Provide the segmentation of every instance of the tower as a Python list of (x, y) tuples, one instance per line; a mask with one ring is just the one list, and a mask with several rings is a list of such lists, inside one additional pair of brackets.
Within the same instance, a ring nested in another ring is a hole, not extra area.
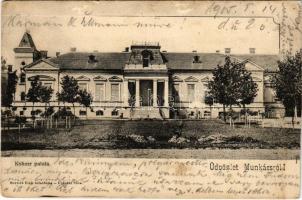
[(26, 75), (23, 69), (23, 67), (41, 58), (41, 53), (37, 50), (33, 40), (31, 36), (28, 32), (25, 32), (18, 46), (19, 47), (14, 48), (15, 55), (15, 59), (14, 64), (12, 69), (13, 71), (17, 70), (18, 81), (16, 89), (15, 97), (14, 101), (24, 101), (25, 99), (26, 87)]
[(24, 66), (29, 64), (33, 62), (38, 59), (39, 59), (40, 55), (40, 52), (37, 50), (33, 40), (31, 36), (28, 32), (25, 32), (17, 48), (14, 48), (15, 56), (15, 61), (14, 65), (13, 70), (17, 70), (18, 75), (19, 74)]

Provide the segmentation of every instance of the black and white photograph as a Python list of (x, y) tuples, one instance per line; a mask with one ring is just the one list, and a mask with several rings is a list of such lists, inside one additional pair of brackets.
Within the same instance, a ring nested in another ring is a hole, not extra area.
[(300, 1), (78, 1), (6, 1), (2, 3), (1, 24), (1, 194), (6, 197), (91, 197), (114, 198), (205, 198), (274, 199), (298, 198), (300, 194), (300, 169), (302, 78), (302, 6)]
[[(4, 13), (2, 17), (1, 97), (1, 142), (2, 156), (39, 156), (44, 157), (61, 155), (90, 157), (181, 158), (276, 159), (299, 159), (301, 122), (301, 70), (302, 56), (301, 41), (294, 41), (289, 44), (282, 41), (282, 29), (274, 17), (253, 18), (189, 16), (103, 16), (84, 8), (71, 10), (75, 15), (63, 20), (59, 16), (43, 21), (39, 14), (29, 18), (16, 10), (16, 14)], [(217, 11), (213, 8), (209, 7), (208, 13)], [(290, 51), (283, 45), (289, 45)]]

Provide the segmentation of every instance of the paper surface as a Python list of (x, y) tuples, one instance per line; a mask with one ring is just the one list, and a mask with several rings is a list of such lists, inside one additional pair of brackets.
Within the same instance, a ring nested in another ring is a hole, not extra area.
[[(2, 55), (9, 63), (14, 65), (14, 56), (13, 49), (17, 46), (25, 30), (35, 36), (35, 42), (40, 49), (48, 49), (48, 56), (55, 57), (57, 51), (68, 52), (71, 46), (82, 52), (122, 52), (126, 46), (138, 41), (159, 42), (163, 50), (174, 52), (203, 52), (214, 53), (230, 47), (233, 54), (248, 54), (250, 48), (255, 47), (257, 53), (266, 55), (275, 54), (282, 56), (300, 51), (302, 44), (302, 7), (299, 1), (232, 1), (224, 2), (194, 1), (132, 2), (108, 1), (89, 2), (75, 1), (7, 1), (2, 3), (1, 29)], [(99, 197), (150, 198), (298, 198), (300, 194), (300, 167), (299, 148), (292, 150), (281, 147), (273, 147), (269, 149), (246, 147), (234, 148), (235, 154), (228, 150), (224, 151), (218, 147), (202, 149), (178, 149), (173, 152), (173, 148), (168, 150), (152, 149), (141, 151), (137, 149), (129, 150), (118, 149), (113, 152), (100, 149), (88, 151), (82, 149), (70, 152), (62, 146), (57, 149), (41, 149), (2, 150), (1, 167), (1, 187), (2, 195), (10, 197), (65, 196), (95, 196)], [(68, 146), (68, 133), (59, 138), (61, 143)]]
[(166, 198), (283, 198), (297, 198), (299, 195), (300, 172), (299, 174), (300, 163), (293, 160), (285, 160), (281, 161), (265, 160), (258, 161), (252, 160), (191, 160), (179, 159), (175, 160), (169, 159), (133, 159), (89, 158), (39, 158), (39, 161), (29, 157), (27, 158), (3, 158), (2, 161), (5, 165), (2, 169), (2, 187), (3, 195), (8, 196), (22, 197), (47, 195), (54, 196), (91, 196), (114, 197), (129, 197)]

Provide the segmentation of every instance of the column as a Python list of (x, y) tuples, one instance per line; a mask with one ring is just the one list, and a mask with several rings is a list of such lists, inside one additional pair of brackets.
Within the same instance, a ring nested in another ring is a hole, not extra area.
[(168, 86), (168, 80), (165, 80), (164, 91), (164, 107), (168, 107), (169, 105), (168, 98), (169, 95), (168, 91), (169, 93)]
[(123, 93), (124, 97), (123, 95), (124, 99), (123, 97), (124, 101), (124, 106), (127, 107), (129, 106), (128, 100), (129, 96), (128, 98), (129, 94), (128, 96), (129, 92), (128, 87), (128, 80), (126, 79), (124, 79), (124, 88)]
[(140, 94), (139, 89), (140, 91), (139, 82), (140, 84), (139, 80), (136, 80), (136, 85), (135, 83), (136, 88), (135, 99), (136, 97), (135, 107), (140, 107)]
[(153, 81), (153, 107), (157, 107), (158, 106), (157, 103), (157, 81), (155, 78)]

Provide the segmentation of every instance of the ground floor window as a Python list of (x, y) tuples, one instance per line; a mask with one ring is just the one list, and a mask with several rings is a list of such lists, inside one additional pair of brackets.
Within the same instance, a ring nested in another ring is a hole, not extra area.
[(111, 84), (111, 100), (114, 101), (119, 101), (120, 99), (120, 85), (117, 83), (113, 83), (115, 84)]
[(113, 116), (118, 116), (118, 110), (113, 110), (111, 114)]
[(105, 98), (104, 99), (105, 95), (104, 83), (97, 83), (95, 87), (95, 101), (103, 101)]
[(103, 116), (104, 114), (105, 113), (101, 110), (97, 110), (99, 111), (96, 111), (96, 116)]
[(80, 116), (86, 116), (87, 112), (83, 110), (80, 110), (79, 113)]
[(79, 85), (79, 87), (80, 90), (84, 90), (88, 91), (88, 87), (87, 89), (88, 84), (86, 83), (81, 83), (77, 84)]
[(195, 84), (188, 84), (187, 86), (188, 98), (189, 103), (190, 102), (194, 102), (195, 100)]
[(24, 115), (24, 111), (21, 111), (19, 112), (21, 117), (22, 116)]

